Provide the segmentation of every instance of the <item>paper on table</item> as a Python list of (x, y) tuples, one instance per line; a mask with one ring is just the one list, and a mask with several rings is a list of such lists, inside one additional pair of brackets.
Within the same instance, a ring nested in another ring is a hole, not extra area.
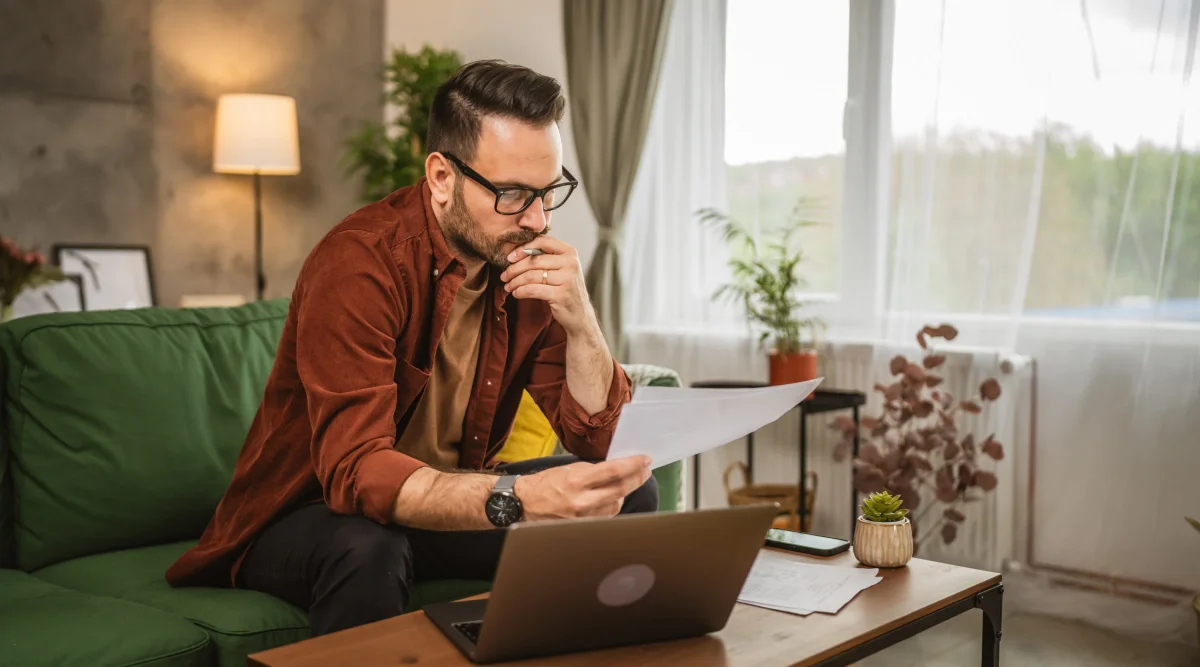
[(635, 392), (633, 400), (623, 407), (607, 458), (612, 459), (644, 454), (651, 457), (654, 469), (734, 441), (776, 420), (813, 392), (824, 378), (805, 382), (760, 388), (738, 389), (710, 389), (641, 387)]
[(881, 581), (877, 569), (843, 567), (796, 561), (776, 552), (762, 551), (757, 558), (738, 598), (739, 602), (804, 615), (813, 612), (836, 613), (861, 591)]

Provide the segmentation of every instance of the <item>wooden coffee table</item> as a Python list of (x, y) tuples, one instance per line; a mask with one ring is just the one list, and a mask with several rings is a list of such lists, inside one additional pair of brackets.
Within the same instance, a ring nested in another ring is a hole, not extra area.
[[(803, 617), (737, 603), (725, 629), (703, 637), (505, 663), (512, 665), (553, 665), (567, 667), (678, 664), (718, 667), (791, 665), (833, 667), (849, 665), (975, 607), (983, 611), (983, 639), (982, 666), (998, 667), (1003, 587), (998, 574), (913, 558), (906, 568), (879, 571), (884, 580), (862, 592), (836, 615), (816, 613)], [(405, 665), (465, 667), (472, 664), (420, 611), (250, 655), (248, 665), (263, 667), (322, 667), (339, 664), (367, 667)], [(850, 566), (857, 564), (849, 552), (830, 558), (811, 558), (815, 561)]]

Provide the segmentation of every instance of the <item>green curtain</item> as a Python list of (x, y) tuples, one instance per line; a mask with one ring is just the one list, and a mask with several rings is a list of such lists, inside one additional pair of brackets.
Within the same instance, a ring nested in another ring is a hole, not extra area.
[(598, 226), (598, 244), (587, 270), (586, 285), (605, 336), (614, 354), (623, 359), (625, 346), (621, 320), (621, 282), (618, 255), (626, 208), (633, 185), (651, 115), (666, 39), (672, 0), (563, 0), (568, 91), (575, 144), (580, 164), (580, 170)]

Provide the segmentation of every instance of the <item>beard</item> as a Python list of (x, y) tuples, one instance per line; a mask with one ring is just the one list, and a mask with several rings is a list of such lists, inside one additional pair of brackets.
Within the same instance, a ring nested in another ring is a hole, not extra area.
[(463, 193), (463, 182), (460, 178), (455, 186), (452, 205), (445, 211), (441, 224), (444, 235), (457, 252), (475, 259), (480, 259), (500, 269), (505, 269), (510, 265), (504, 245), (508, 243), (525, 244), (537, 238), (539, 234), (530, 230), (507, 233), (494, 238), (488, 236), (467, 209)]

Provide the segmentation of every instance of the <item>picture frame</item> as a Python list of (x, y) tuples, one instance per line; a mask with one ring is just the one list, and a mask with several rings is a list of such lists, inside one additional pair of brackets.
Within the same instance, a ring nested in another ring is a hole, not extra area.
[(81, 275), (86, 309), (90, 311), (101, 310), (114, 310), (152, 307), (157, 305), (153, 276), (150, 246), (139, 245), (68, 244), (55, 244), (52, 249), (55, 263), (67, 274)]
[(40, 314), (62, 312), (80, 312), (86, 310), (86, 298), (83, 285), (83, 275), (67, 274), (65, 280), (21, 292), (13, 303), (13, 318), (17, 318)]

